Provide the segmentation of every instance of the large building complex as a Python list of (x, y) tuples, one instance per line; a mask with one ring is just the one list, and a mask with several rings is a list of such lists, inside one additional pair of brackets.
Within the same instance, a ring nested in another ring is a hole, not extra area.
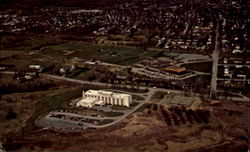
[(82, 91), (82, 99), (75, 105), (78, 107), (82, 106), (83, 107), (92, 107), (95, 105), (103, 105), (107, 104), (116, 105), (125, 106), (129, 107), (131, 102), (132, 102), (132, 96), (128, 94), (116, 93), (108, 91), (98, 90), (89, 90), (86, 92)]

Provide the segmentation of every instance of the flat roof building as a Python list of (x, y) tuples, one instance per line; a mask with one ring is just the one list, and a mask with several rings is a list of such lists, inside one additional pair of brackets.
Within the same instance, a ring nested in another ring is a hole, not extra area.
[(128, 94), (119, 93), (109, 92), (111, 91), (95, 90), (89, 90), (85, 92), (83, 90), (82, 95), (82, 100), (81, 100), (75, 105), (78, 107), (82, 106), (83, 107), (92, 107), (96, 105), (100, 105), (101, 106), (107, 104), (116, 105), (125, 106), (129, 107), (131, 102), (132, 102), (132, 96)]

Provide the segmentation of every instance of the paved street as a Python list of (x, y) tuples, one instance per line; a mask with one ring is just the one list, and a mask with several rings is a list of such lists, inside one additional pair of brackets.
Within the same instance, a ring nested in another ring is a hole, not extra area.
[(220, 45), (219, 38), (220, 35), (219, 30), (220, 26), (219, 23), (217, 23), (216, 32), (215, 44), (215, 48), (212, 55), (213, 63), (212, 71), (212, 75), (211, 86), (210, 97), (213, 97), (215, 95), (217, 88), (217, 80), (218, 64), (218, 59), (220, 46), (218, 45)]
[[(111, 84), (98, 82), (92, 82), (81, 80), (75, 79), (59, 76), (47, 74), (41, 74), (42, 77), (56, 79), (72, 82), (78, 83), (81, 84), (88, 84), (104, 86), (111, 86)], [(179, 93), (183, 93), (183, 91), (181, 90), (176, 90), (160, 88), (156, 88), (140, 86), (139, 89), (148, 89), (150, 91), (155, 91), (153, 92), (160, 91), (166, 92)], [(14, 72), (12, 71), (1, 71), (1, 73), (10, 74), (14, 74)], [(240, 99), (244, 101), (249, 101), (250, 99), (244, 96), (244, 98)], [(123, 84), (120, 86), (124, 87), (131, 88), (131, 87), (132, 86)], [(231, 100), (235, 101), (239, 101), (238, 98), (232, 97)], [(198, 93), (195, 94), (198, 95)], [(31, 72), (30, 74), (32, 74)]]
[(124, 113), (124, 115), (123, 115), (116, 120), (111, 123), (99, 126), (97, 126), (97, 128), (101, 128), (110, 126), (120, 121), (126, 117), (134, 112), (140, 107), (144, 104), (148, 102), (151, 98), (152, 96), (156, 91), (155, 89), (150, 89), (147, 96), (146, 95), (145, 99), (136, 106), (131, 110)]

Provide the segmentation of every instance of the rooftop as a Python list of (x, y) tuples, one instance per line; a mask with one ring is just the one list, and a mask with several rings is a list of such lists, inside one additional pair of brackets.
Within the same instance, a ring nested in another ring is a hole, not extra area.
[(86, 94), (97, 95), (112, 96), (116, 98), (120, 98), (130, 96), (129, 94), (117, 93), (112, 92), (108, 91), (100, 90), (88, 90), (86, 93)]

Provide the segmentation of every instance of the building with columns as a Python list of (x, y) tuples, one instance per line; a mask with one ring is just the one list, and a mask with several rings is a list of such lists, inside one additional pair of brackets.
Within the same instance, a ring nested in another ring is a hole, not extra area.
[(83, 90), (82, 95), (82, 99), (75, 105), (78, 107), (92, 107), (96, 105), (100, 105), (101, 106), (107, 104), (123, 106), (125, 106), (129, 107), (132, 102), (132, 97), (130, 94), (116, 93), (108, 91), (98, 90), (89, 90), (85, 92)]

